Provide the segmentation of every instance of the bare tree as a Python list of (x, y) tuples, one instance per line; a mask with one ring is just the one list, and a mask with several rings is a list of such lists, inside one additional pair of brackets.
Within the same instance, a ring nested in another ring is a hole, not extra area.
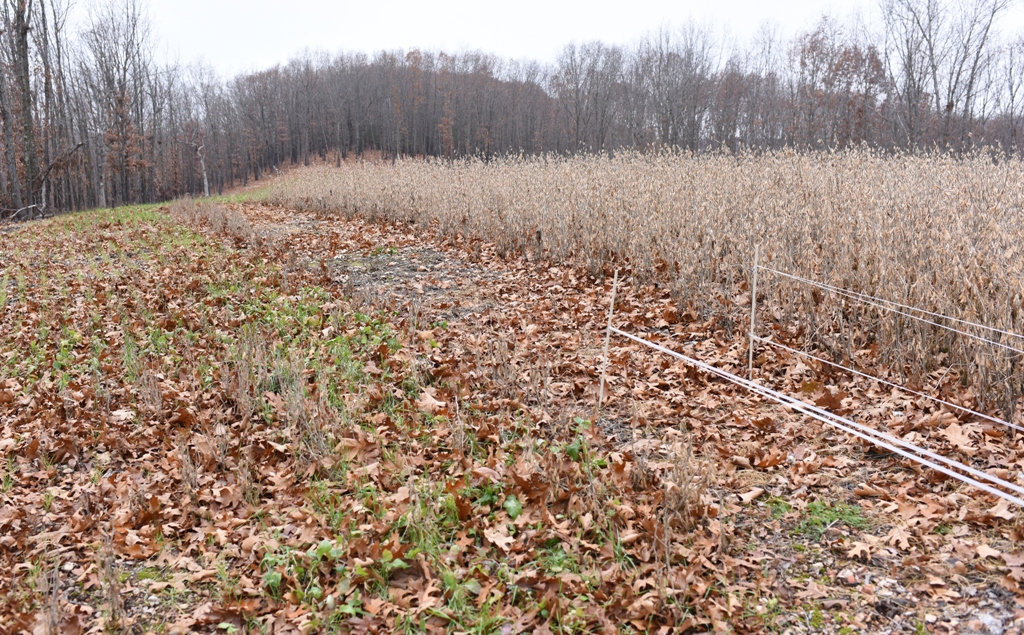
[[(889, 50), (898, 66), (889, 68), (894, 84), (904, 87), (903, 117), (911, 145), (917, 145), (921, 139), (923, 118), (937, 118), (938, 126), (936, 142), (942, 147), (950, 147), (955, 142), (958, 149), (967, 147), (979, 96), (978, 84), (984, 73), (996, 21), (1008, 8), (1010, 0), (886, 0), (883, 5)], [(931, 100), (931, 112), (924, 110), (921, 101)]]
[(957, 152), (999, 142), (1008, 154), (1020, 151), (1024, 43), (1003, 41), (998, 30), (1010, 0), (883, 0), (880, 33), (828, 18), (790, 40), (765, 27), (749, 46), (727, 46), (711, 27), (690, 22), (675, 30), (663, 29), (626, 48), (593, 42), (565, 47), (554, 64), (509, 61), (477, 51), (454, 55), (422, 50), (338, 54), (306, 51), (284, 65), (223, 79), (207, 68), (157, 64), (142, 0), (101, 0), (88, 6), (88, 15), (77, 32), (67, 33), (69, 0), (0, 0), (0, 204), (6, 218), (21, 208), (60, 210), (164, 199), (185, 193), (209, 195), (291, 163), (307, 165), (318, 159), (339, 165), (352, 154), (361, 160), (371, 151), (387, 156), (484, 157), (514, 153), (607, 151), (672, 147), (695, 151), (796, 146), (830, 148), (866, 143), (883, 149), (928, 148)]

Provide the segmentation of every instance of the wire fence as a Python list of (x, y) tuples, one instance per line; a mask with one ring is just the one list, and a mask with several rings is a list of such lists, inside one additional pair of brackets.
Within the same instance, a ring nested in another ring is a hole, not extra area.
[(1016, 354), (1024, 355), (1024, 348), (1019, 348), (922, 317), (923, 315), (1005, 336), (1018, 342), (1018, 346), (1024, 347), (1024, 335), (1018, 334), (986, 325), (948, 316), (881, 298), (845, 289), (755, 264), (755, 271), (764, 271), (777, 275), (875, 307), (905, 317), (1003, 349)]
[(770, 400), (804, 414), (820, 422), (991, 494), (1024, 508), (1024, 487), (982, 471), (889, 434), (827, 411), (789, 395), (782, 393), (699, 360), (677, 352), (609, 325), (607, 332), (618, 335), (659, 352), (669, 355), (700, 370), (726, 380)]
[(1024, 345), (1024, 335), (978, 323), (949, 316), (870, 295), (845, 289), (782, 271), (758, 265), (756, 252), (752, 271), (755, 292), (751, 298), (749, 376), (753, 379), (753, 354), (755, 341), (853, 374), (928, 400), (933, 402), (1011, 429), (1024, 432), (1024, 427), (941, 398), (823, 358), (814, 354), (787, 346), (770, 338), (764, 338), (757, 335), (756, 307), (757, 303), (756, 290), (758, 272), (763, 271), (823, 290), (877, 308), (955, 333), (1004, 350), (1024, 358), (1024, 348), (1019, 348), (936, 321), (943, 320), (993, 333)]
[(759, 265), (758, 254), (755, 250), (751, 299), (749, 366), (749, 378), (745, 378), (619, 329), (613, 325), (615, 298), (618, 276), (616, 271), (606, 333), (598, 409), (603, 401), (609, 337), (614, 334), (675, 358), (702, 371), (718, 377), (827, 425), (1024, 508), (1024, 488), (1016, 484), (895, 436), (836, 414), (756, 382), (753, 375), (754, 345), (758, 342), (841, 369), (860, 377), (888, 386), (996, 424), (1020, 431), (1024, 428), (1010, 422), (899, 384), (756, 335), (756, 322), (758, 271), (765, 271), (923, 322), (1023, 355), (1024, 350), (938, 322), (942, 320), (978, 329), (1024, 344), (1024, 336), (989, 326), (955, 318), (837, 287)]
[(856, 375), (911, 394), (929, 399), (935, 402), (994, 423), (1006, 426), (1016, 430), (1024, 432), (1024, 427), (1009, 422), (942, 399), (886, 380), (873, 375), (850, 368), (800, 350), (792, 348), (771, 340), (755, 336), (754, 341), (763, 343), (846, 371)]

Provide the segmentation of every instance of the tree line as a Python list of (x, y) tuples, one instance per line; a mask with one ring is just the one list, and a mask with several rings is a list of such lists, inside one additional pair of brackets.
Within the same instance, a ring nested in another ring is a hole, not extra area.
[(812, 29), (786, 39), (767, 26), (745, 46), (728, 46), (711, 27), (690, 22), (675, 30), (664, 29), (630, 45), (567, 44), (553, 63), (511, 61), (476, 51), (454, 55), (416, 50), (330, 54), (305, 52), (286, 64), (224, 80), (208, 69), (156, 62), (152, 35), (141, 0), (115, 0), (92, 10), (81, 28), (71, 29), (67, 0), (0, 0), (0, 164), (0, 217), (164, 200), (184, 194), (205, 195), (260, 179), (287, 164), (341, 163), (349, 158), (415, 156), (446, 158), (513, 154), (599, 152), (677, 148), (695, 152), (776, 149), (826, 149), (865, 145), (886, 151), (923, 150), (962, 153), (984, 146), (1009, 155), (1020, 153), (1024, 94), (1024, 37), (999, 32), (1011, 0), (881, 0), (881, 24), (870, 29), (823, 17)]

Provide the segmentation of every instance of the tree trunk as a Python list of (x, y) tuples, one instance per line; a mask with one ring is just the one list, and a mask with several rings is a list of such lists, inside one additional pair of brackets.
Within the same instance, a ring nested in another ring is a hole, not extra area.
[(35, 195), (37, 168), (35, 130), (30, 75), (30, 66), (28, 36), (30, 27), (29, 22), (30, 0), (18, 0), (15, 8), (14, 23), (15, 67), (17, 75), (21, 100), (21, 114), (23, 122), (23, 150), (25, 158), (25, 188), (26, 203), (30, 205), (35, 202)]
[(202, 173), (205, 199), (210, 197), (210, 189), (208, 176), (204, 153), (204, 145), (196, 145), (196, 152), (199, 159)]
[(20, 209), (23, 205), (17, 162), (15, 152), (13, 127), (9, 105), (9, 99), (5, 75), (0, 69), (0, 116), (2, 120), (7, 172), (11, 188), (11, 203), (15, 209)]

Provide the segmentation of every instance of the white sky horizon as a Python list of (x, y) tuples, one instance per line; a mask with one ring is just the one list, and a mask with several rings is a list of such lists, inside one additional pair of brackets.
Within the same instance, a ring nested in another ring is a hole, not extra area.
[[(332, 54), (355, 51), (372, 54), (382, 50), (480, 51), (504, 58), (551, 63), (567, 43), (599, 40), (607, 44), (628, 45), (662, 28), (675, 29), (691, 20), (711, 27), (720, 37), (741, 47), (751, 42), (763, 25), (772, 25), (784, 38), (812, 28), (826, 13), (845, 24), (877, 24), (878, 0), (719, 0), (713, 3), (690, 0), (633, 0), (629, 3), (606, 0), (522, 0), (517, 3), (485, 3), (457, 0), (429, 3), (410, 0), (364, 1), (291, 0), (286, 4), (269, 0), (142, 0), (150, 21), (157, 58), (163, 62), (178, 62), (187, 66), (201, 62), (225, 78), (282, 64), (307, 50)], [(1017, 35), (1024, 35), (1024, 0), (1016, 0), (998, 28)]]

